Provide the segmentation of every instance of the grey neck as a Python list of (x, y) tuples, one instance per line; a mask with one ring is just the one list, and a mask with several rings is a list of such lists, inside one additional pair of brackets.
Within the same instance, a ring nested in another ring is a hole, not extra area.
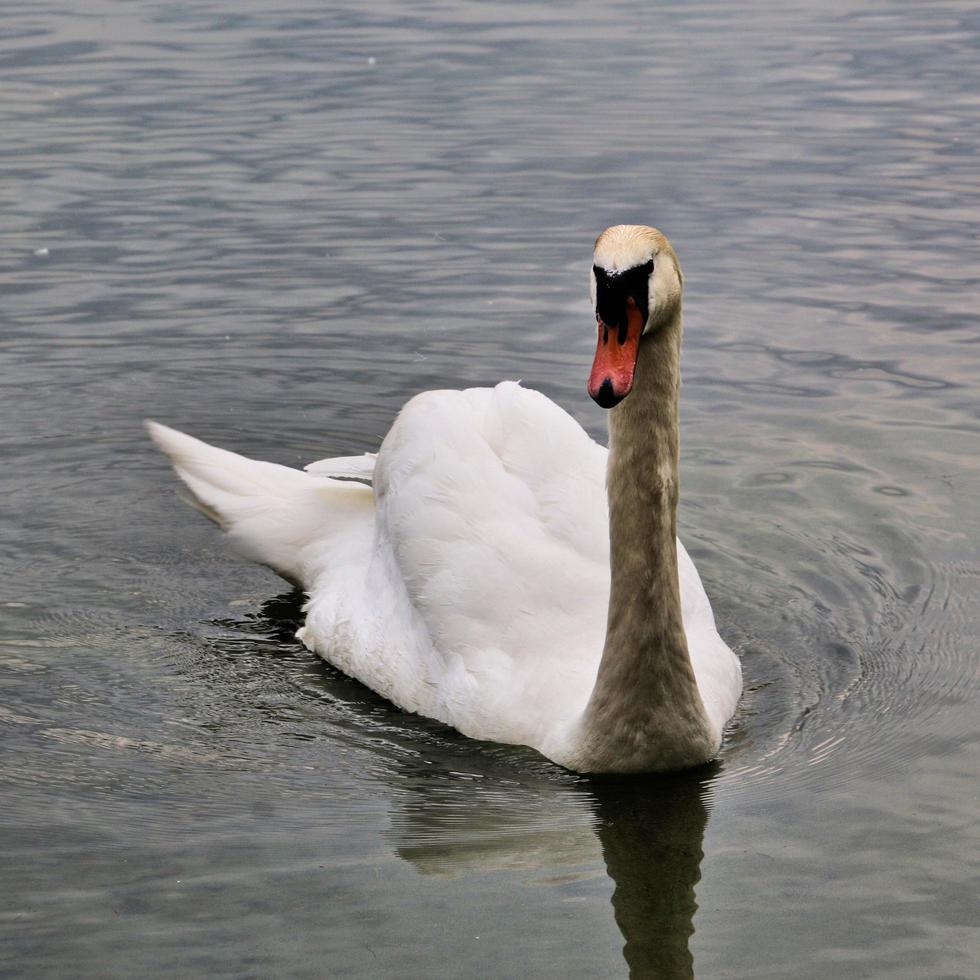
[(596, 682), (583, 719), (583, 732), (590, 768), (624, 771), (665, 770), (688, 767), (708, 760), (717, 749), (694, 678), (681, 612), (676, 543), (676, 513), (678, 497), (678, 401), (680, 378), (681, 313), (679, 309), (640, 340), (633, 391), (609, 413), (610, 448), (607, 477), (610, 521), (611, 583), (606, 639)]

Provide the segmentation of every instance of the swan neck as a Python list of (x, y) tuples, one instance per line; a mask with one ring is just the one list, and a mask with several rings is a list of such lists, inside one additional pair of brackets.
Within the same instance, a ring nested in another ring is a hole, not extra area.
[(586, 738), (599, 765), (627, 770), (665, 770), (693, 765), (708, 760), (716, 750), (691, 664), (682, 617), (677, 563), (676, 524), (678, 493), (680, 350), (682, 327), (680, 311), (641, 340), (632, 393), (609, 413), (610, 447), (607, 476), (610, 523), (611, 586), (605, 643), (596, 682), (585, 715)]

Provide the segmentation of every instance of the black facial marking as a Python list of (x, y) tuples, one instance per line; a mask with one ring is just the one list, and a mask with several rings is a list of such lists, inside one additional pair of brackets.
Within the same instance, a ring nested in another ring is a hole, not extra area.
[(619, 344), (624, 344), (627, 338), (628, 321), (627, 316), (627, 298), (632, 297), (640, 312), (644, 326), (648, 318), (649, 279), (654, 267), (654, 262), (651, 258), (646, 264), (617, 273), (607, 271), (598, 266), (593, 267), (596, 280), (596, 315), (603, 324), (617, 328)]

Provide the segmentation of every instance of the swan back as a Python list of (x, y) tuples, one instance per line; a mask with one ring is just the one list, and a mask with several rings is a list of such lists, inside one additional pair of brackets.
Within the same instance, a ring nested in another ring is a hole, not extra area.
[(584, 705), (594, 679), (597, 650), (601, 648), (608, 597), (608, 539), (604, 478), (605, 454), (569, 415), (544, 396), (510, 382), (491, 389), (428, 392), (408, 402), (382, 445), (375, 470), (377, 553), (390, 555), (394, 563), (382, 573), (396, 578), (405, 590), (406, 607), (415, 617), (415, 634), (423, 627), (441, 673), (430, 712), (466, 732), (479, 730), (483, 738), (539, 744), (544, 728)]

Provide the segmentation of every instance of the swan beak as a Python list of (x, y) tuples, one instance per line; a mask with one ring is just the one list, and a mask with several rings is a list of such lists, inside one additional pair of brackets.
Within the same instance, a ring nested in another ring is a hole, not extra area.
[(595, 402), (605, 409), (613, 408), (628, 395), (633, 385), (635, 367), (644, 324), (640, 310), (633, 298), (629, 297), (626, 303), (626, 322), (617, 326), (604, 323), (601, 318), (597, 318), (598, 337), (596, 353), (588, 383), (588, 392)]

